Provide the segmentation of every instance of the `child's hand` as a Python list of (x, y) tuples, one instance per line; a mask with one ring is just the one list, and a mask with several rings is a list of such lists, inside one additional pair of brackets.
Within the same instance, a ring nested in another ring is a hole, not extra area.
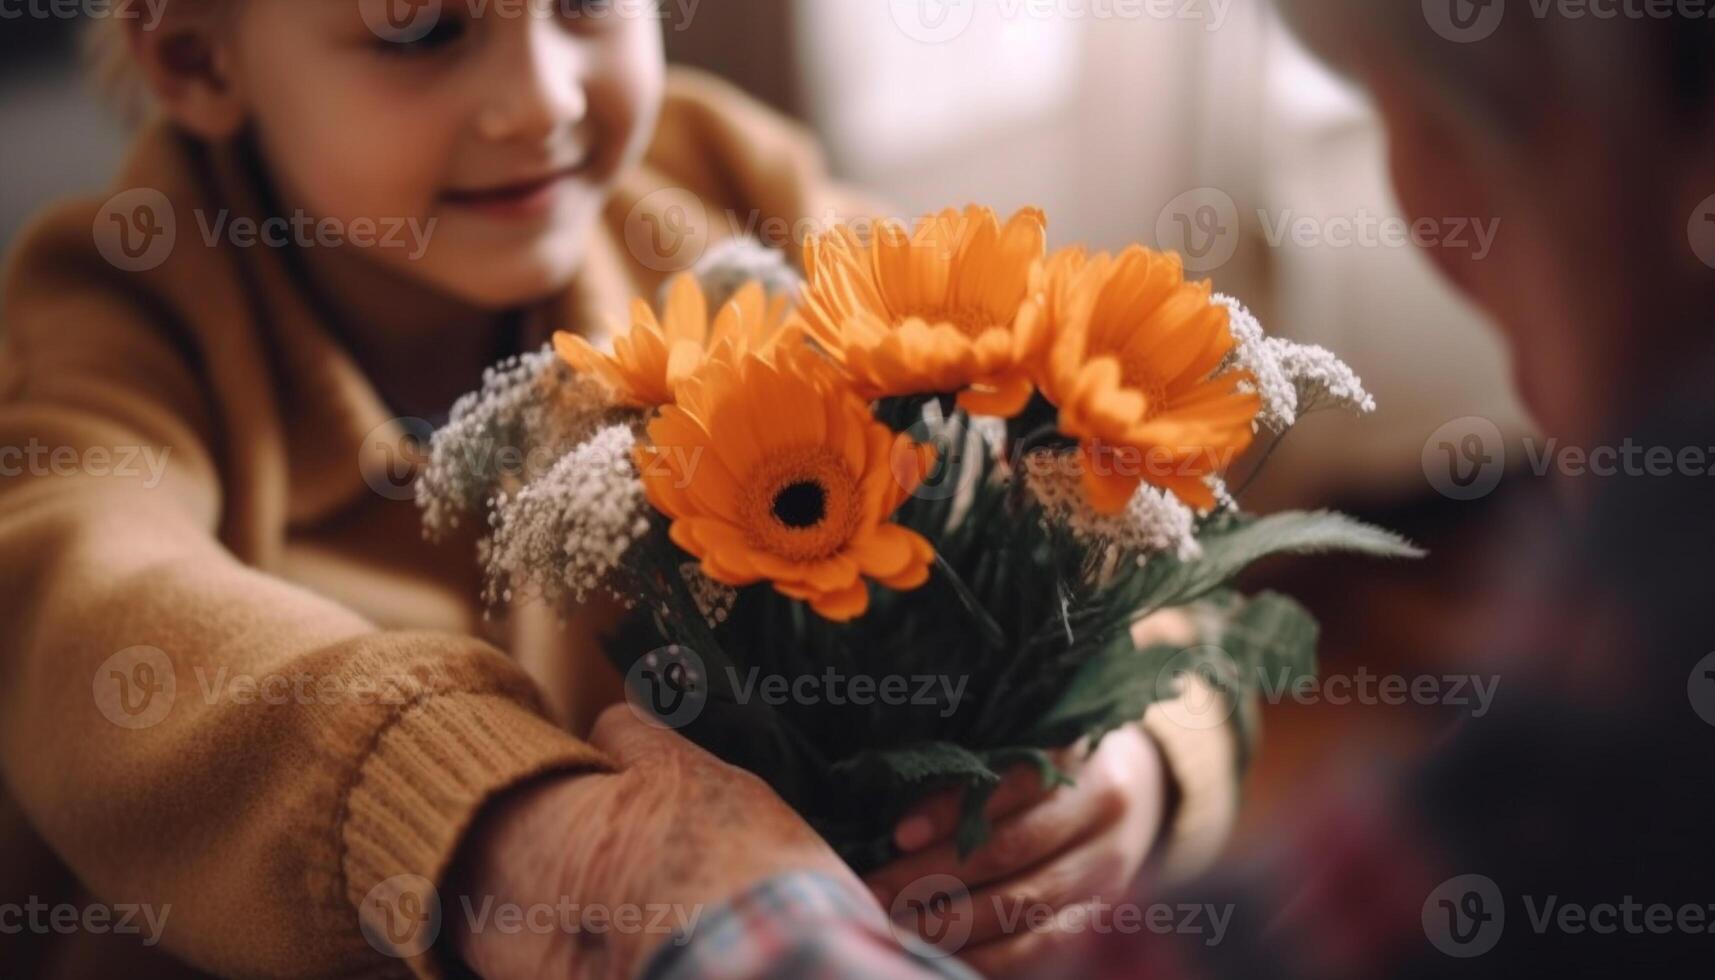
[(898, 824), (894, 840), (906, 854), (870, 876), (867, 882), (887, 908), (915, 881), (929, 875), (952, 875), (970, 890), (971, 931), (958, 952), (969, 964), (988, 975), (1016, 973), (1038, 964), (1068, 937), (1062, 924), (1087, 922), (1073, 909), (1099, 901), (1111, 904), (1123, 900), (1156, 839), (1164, 809), (1164, 768), (1154, 744), (1138, 725), (1108, 734), (1093, 757), (1084, 758), (1081, 748), (1055, 760), (1077, 783), (1044, 792), (1035, 767), (1025, 766), (1008, 773), (986, 808), (992, 827), (989, 839), (961, 863), (954, 838), (959, 814), (959, 794), (950, 792), (927, 801)]

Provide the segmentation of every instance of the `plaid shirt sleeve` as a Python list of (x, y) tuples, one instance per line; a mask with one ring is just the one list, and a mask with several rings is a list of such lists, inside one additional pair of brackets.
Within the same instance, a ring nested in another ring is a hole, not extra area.
[(764, 980), (865, 980), (876, 977), (930, 980), (977, 980), (977, 976), (955, 960), (919, 942), (898, 936), (871, 896), (836, 878), (807, 871), (770, 878), (707, 914), (690, 929), (679, 931), (653, 956), (640, 975), (645, 980)]

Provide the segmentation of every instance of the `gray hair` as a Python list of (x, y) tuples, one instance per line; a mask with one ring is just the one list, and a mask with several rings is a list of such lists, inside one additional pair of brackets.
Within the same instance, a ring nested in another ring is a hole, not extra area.
[(1359, 75), (1403, 61), (1426, 76), (1455, 109), (1474, 121), (1509, 133), (1529, 129), (1554, 113), (1574, 106), (1580, 115), (1604, 124), (1685, 129), (1706, 123), (1715, 104), (1715, 25), (1697, 5), (1676, 0), (1661, 6), (1642, 5), (1617, 17), (1597, 18), (1588, 5), (1527, 0), (1435, 0), (1496, 18), (1483, 30), (1459, 38), (1447, 25), (1434, 23), (1434, 5), (1416, 0), (1275, 0), (1285, 19), (1320, 53), (1341, 69)]

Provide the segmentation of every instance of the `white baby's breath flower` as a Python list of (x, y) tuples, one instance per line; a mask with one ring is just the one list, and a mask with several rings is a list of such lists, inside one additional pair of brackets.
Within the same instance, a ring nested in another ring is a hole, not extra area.
[(1262, 404), (1256, 424), (1273, 432), (1283, 432), (1304, 416), (1320, 410), (1342, 408), (1364, 413), (1375, 411), (1375, 403), (1354, 371), (1331, 352), (1321, 347), (1268, 337), (1255, 316), (1236, 299), (1218, 294), (1213, 301), (1228, 308), (1236, 349), (1220, 370), (1242, 369), (1250, 373)]
[(490, 519), (492, 534), (485, 553), (488, 583), (485, 595), (491, 604), (514, 599), (520, 589), (555, 604), (566, 598), (581, 602), (600, 589), (623, 599), (626, 593), (617, 587), (612, 576), (633, 544), (647, 533), (650, 525), (643, 487), (631, 458), (636, 436), (630, 424), (615, 424), (602, 429), (557, 462), (548, 472), (513, 494), (496, 497)]
[(1276, 432), (1284, 431), (1296, 422), (1298, 411), (1297, 389), (1284, 371), (1259, 321), (1243, 304), (1230, 296), (1216, 295), (1212, 302), (1228, 308), (1230, 328), (1236, 346), (1222, 370), (1240, 369), (1249, 372), (1255, 383), (1255, 389), (1262, 403), (1257, 419), (1258, 425)]
[(429, 459), (415, 487), (417, 503), (423, 511), (425, 534), (435, 538), (458, 526), (461, 517), (477, 510), (496, 493), (517, 488), (556, 463), (568, 451), (617, 414), (609, 394), (596, 383), (571, 371), (549, 348), (508, 359), (486, 370), (481, 388), (458, 399), (446, 424), (432, 436)]
[(1027, 488), (1043, 509), (1043, 520), (1068, 528), (1078, 540), (1094, 547), (1112, 546), (1134, 556), (1140, 565), (1152, 554), (1168, 553), (1187, 560), (1202, 554), (1195, 536), (1196, 513), (1168, 491), (1145, 484), (1140, 485), (1125, 510), (1109, 516), (1095, 511), (1089, 504), (1073, 457), (1038, 449), (1026, 458), (1023, 469)]
[(688, 588), (701, 613), (710, 626), (715, 626), (725, 621), (737, 600), (737, 590), (730, 586), (714, 581), (705, 574), (697, 562), (682, 563), (680, 570)]
[(745, 283), (759, 281), (770, 296), (783, 295), (795, 303), (803, 280), (789, 263), (784, 252), (766, 246), (754, 238), (739, 237), (720, 242), (711, 247), (695, 265), (692, 270), (703, 290), (710, 310), (719, 310)]
[(1276, 338), (1267, 341), (1273, 356), (1295, 386), (1299, 417), (1321, 410), (1342, 409), (1367, 414), (1375, 411), (1376, 403), (1354, 371), (1334, 354), (1321, 346), (1300, 344)]

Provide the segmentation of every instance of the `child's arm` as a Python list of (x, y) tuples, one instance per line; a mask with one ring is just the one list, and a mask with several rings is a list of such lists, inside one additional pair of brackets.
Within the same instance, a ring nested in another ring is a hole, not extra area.
[[(507, 657), (473, 638), (427, 633), (385, 632), (338, 605), (240, 563), (216, 537), (236, 501), (224, 501), (216, 459), (250, 451), (238, 439), (269, 438), (267, 427), (214, 420), (171, 319), (148, 300), (149, 281), (104, 270), (89, 243), (91, 208), (67, 210), (23, 247), (8, 276), (0, 377), (0, 684), (0, 777), (43, 838), (102, 901), (171, 906), (162, 945), (197, 966), (226, 975), (348, 974), (380, 962), (359, 928), (357, 906), (375, 885), (401, 873), (437, 881), (474, 810), (494, 792), (539, 771), (604, 767), (600, 754), (543, 719), (532, 683)], [(247, 704), (236, 700), (248, 683), (277, 685)]]

